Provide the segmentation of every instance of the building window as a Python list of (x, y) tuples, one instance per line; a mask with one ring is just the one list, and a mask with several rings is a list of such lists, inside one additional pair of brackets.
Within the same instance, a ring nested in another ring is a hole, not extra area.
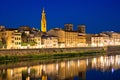
[(14, 38), (13, 36), (12, 38)]
[(13, 43), (14, 43), (13, 39), (12, 42)]

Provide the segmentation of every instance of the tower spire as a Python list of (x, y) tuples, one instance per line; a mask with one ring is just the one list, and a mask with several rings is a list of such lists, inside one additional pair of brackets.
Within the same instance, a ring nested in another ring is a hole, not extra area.
[(42, 13), (45, 13), (44, 8), (43, 9)]
[(44, 8), (43, 8), (42, 12), (41, 25), (41, 30), (42, 32), (46, 32), (47, 29), (46, 28), (47, 24), (46, 20), (46, 16)]

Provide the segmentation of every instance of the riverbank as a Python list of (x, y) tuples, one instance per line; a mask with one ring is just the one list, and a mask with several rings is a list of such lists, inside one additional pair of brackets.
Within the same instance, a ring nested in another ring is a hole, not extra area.
[(4, 61), (8, 62), (15, 61), (20, 61), (35, 60), (43, 60), (58, 59), (71, 58), (76, 57), (83, 58), (93, 56), (104, 55), (105, 52), (103, 51), (82, 51), (84, 52), (80, 52), (68, 53), (60, 53), (46, 54), (34, 54), (36, 53), (31, 54), (19, 55), (8, 55), (0, 56), (0, 62), (4, 62)]
[(112, 47), (114, 46), (110, 47), (112, 46), (108, 47), (88, 47), (72, 48), (55, 48), (39, 49), (20, 49), (4, 50), (0, 50), (0, 60), (1, 62), (8, 61), (6, 62), (15, 61), (19, 61), (34, 60), (42, 60), (57, 59), (68, 58), (77, 57), (81, 57), (79, 58), (86, 57), (95, 56), (104, 55), (108, 55), (112, 54), (117, 51), (118, 54), (120, 52), (120, 48), (119, 46), (115, 47), (116, 46)]

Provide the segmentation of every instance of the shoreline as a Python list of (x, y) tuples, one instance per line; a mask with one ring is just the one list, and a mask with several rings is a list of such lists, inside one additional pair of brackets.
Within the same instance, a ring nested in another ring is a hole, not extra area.
[(19, 49), (5, 50), (0, 50), (0, 63), (5, 62), (15, 62), (22, 61), (37, 60), (42, 60), (57, 59), (72, 58), (77, 57), (81, 58), (86, 57), (84, 58), (88, 57), (88, 58), (92, 56), (93, 56), (97, 57), (95, 56), (109, 55), (107, 56), (112, 55), (119, 54), (120, 52), (120, 46), (110, 46), (106, 47), (88, 47), (72, 48), (57, 48), (41, 49), (21, 49), (23, 50)]
[(0, 63), (3, 62), (17, 62), (22, 61), (37, 60), (50, 60), (55, 59), (53, 60), (62, 59), (77, 58), (82, 58), (80, 59), (84, 58), (95, 57), (101, 55), (105, 55), (104, 52), (105, 51), (93, 51), (89, 52), (81, 52), (69, 53), (65, 53), (51, 54), (34, 54), (30, 55), (32, 54), (28, 55), (30, 54), (22, 56), (21, 55), (13, 56), (15, 55), (11, 56), (13, 55), (7, 56), (0, 56)]

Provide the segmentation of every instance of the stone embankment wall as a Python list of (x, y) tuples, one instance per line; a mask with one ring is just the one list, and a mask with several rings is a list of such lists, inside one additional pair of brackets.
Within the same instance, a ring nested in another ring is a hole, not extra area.
[(78, 48), (51, 48), (37, 49), (14, 49), (4, 50), (0, 50), (0, 56), (3, 55), (11, 55), (9, 54), (14, 55), (20, 55), (33, 54), (47, 54), (60, 53), (71, 53), (84, 52), (91, 52), (89, 51), (93, 52), (98, 51), (102, 51), (105, 49), (102, 47), (82, 47)]
[(120, 46), (108, 46), (107, 49), (107, 53), (120, 53)]

